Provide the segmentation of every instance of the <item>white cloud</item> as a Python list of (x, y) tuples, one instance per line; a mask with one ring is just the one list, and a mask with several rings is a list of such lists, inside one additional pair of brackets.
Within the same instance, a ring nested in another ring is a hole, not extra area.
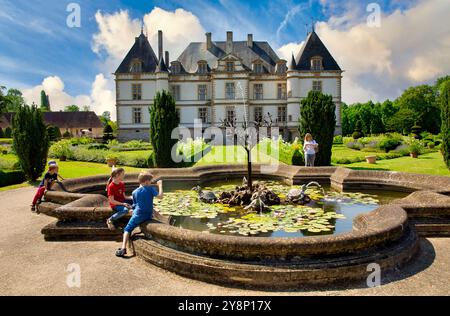
[(289, 43), (277, 49), (277, 53), (279, 57), (289, 62), (287, 63), (289, 64), (292, 58), (292, 54), (293, 54), (295, 58), (300, 51), (304, 44), (304, 42), (300, 42), (302, 43)]
[[(115, 102), (115, 86), (112, 74), (133, 45), (134, 38), (140, 34), (141, 22), (137, 19), (132, 19), (127, 11), (120, 11), (113, 14), (104, 14), (98, 10), (95, 16), (98, 26), (98, 33), (93, 35), (92, 50), (103, 58), (102, 73), (97, 75), (91, 87), (91, 95), (72, 96), (65, 92), (63, 80), (57, 76), (46, 77), (41, 84), (31, 88), (22, 89), (24, 97), (28, 103), (40, 104), (40, 94), (42, 89), (49, 95), (51, 106), (54, 111), (62, 110), (68, 105), (75, 104), (81, 107), (86, 105), (97, 114), (101, 114), (105, 111), (110, 111), (112, 119), (116, 119)], [(200, 41), (204, 40), (205, 31), (196, 16), (186, 10), (180, 9), (173, 11), (168, 11), (155, 7), (152, 11), (144, 16), (145, 27), (151, 44), (156, 54), (158, 49), (157, 40), (158, 29), (164, 31), (164, 50), (169, 50), (172, 58), (176, 58), (191, 41)]]
[[(415, 6), (402, 12), (396, 11), (389, 15), (382, 16), (381, 28), (371, 28), (365, 23), (358, 22), (356, 17), (351, 23), (353, 12), (345, 14), (345, 18), (333, 17), (326, 22), (316, 24), (316, 31), (345, 72), (343, 82), (343, 100), (349, 103), (365, 101), (371, 98), (380, 101), (386, 98), (395, 98), (407, 87), (428, 82), (433, 82), (436, 78), (450, 73), (450, 25), (447, 20), (450, 7), (450, 2), (446, 0), (421, 0)], [(342, 26), (339, 21), (345, 21), (346, 27)], [(348, 23), (353, 25), (348, 28)]]

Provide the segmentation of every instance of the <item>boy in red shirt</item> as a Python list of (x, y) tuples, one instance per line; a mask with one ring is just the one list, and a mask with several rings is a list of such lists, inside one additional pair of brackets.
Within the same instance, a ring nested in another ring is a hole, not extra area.
[(125, 196), (125, 185), (123, 181), (124, 176), (125, 172), (123, 168), (119, 168), (114, 170), (113, 170), (107, 186), (108, 199), (110, 206), (116, 213), (110, 217), (107, 221), (107, 225), (110, 230), (115, 230), (116, 228), (115, 223), (121, 218), (128, 214), (132, 207), (132, 197)]

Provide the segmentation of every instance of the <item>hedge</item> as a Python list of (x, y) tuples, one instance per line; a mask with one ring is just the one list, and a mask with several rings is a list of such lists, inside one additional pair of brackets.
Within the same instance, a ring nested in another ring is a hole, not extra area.
[(12, 170), (14, 171), (4, 170), (0, 170), (0, 187), (1, 187), (18, 184), (23, 183), (26, 179), (25, 180), (25, 175), (22, 171)]

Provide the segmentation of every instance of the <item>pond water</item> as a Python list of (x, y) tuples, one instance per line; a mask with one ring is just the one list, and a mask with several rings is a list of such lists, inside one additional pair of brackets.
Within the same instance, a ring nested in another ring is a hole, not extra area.
[[(271, 212), (260, 214), (246, 210), (242, 207), (233, 207), (219, 203), (209, 204), (199, 201), (198, 193), (189, 188), (166, 188), (164, 200), (155, 200), (155, 209), (163, 215), (170, 216), (172, 225), (183, 228), (207, 233), (240, 236), (277, 237), (298, 237), (336, 234), (351, 231), (355, 216), (372, 211), (380, 205), (388, 203), (392, 200), (405, 197), (408, 193), (385, 191), (339, 192), (326, 186), (323, 191), (316, 187), (310, 188), (305, 192), (312, 198), (312, 202), (304, 206), (283, 204), (284, 200), (291, 189), (299, 189), (301, 186), (291, 186), (277, 181), (258, 181), (263, 183), (281, 198), (283, 205), (270, 206)], [(234, 190), (241, 183), (235, 182), (210, 184), (209, 188), (204, 186), (203, 191), (213, 191), (218, 196), (221, 192)]]

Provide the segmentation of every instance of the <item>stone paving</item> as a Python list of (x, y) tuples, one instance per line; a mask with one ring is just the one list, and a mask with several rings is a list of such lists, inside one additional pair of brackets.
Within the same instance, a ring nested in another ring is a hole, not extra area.
[[(384, 276), (382, 287), (368, 288), (363, 285), (354, 284), (343, 287), (307, 289), (290, 292), (251, 291), (217, 286), (187, 279), (146, 264), (138, 259), (119, 259), (114, 256), (114, 251), (120, 244), (113, 242), (45, 242), (40, 232), (41, 228), (53, 221), (51, 217), (34, 215), (29, 210), (29, 205), (34, 192), (34, 188), (25, 188), (10, 191), (0, 192), (1, 212), (0, 222), (3, 229), (0, 232), (0, 295), (450, 295), (450, 238), (421, 239), (422, 251), (414, 263), (396, 273)], [(81, 288), (71, 288), (67, 286), (68, 266), (73, 263), (78, 264), (81, 269)]]

